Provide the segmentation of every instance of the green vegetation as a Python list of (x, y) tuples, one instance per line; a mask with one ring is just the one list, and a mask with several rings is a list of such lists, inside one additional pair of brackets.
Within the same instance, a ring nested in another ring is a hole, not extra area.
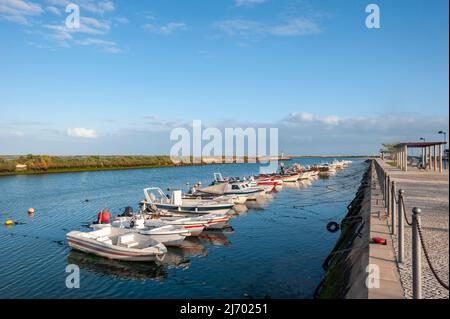
[[(142, 168), (159, 167), (174, 166), (169, 156), (61, 156), (31, 155), (19, 156), (12, 159), (0, 158), (0, 175), (27, 174), (46, 173), (65, 172), (95, 170), (125, 169), (134, 168)], [(27, 165), (21, 169), (20, 165)], [(20, 166), (16, 168), (17, 164)]]
[(16, 168), (16, 165), (14, 161), (9, 160), (1, 158), (0, 159), (0, 174), (11, 173), (9, 172), (14, 172)]
[(381, 147), (380, 152), (393, 152), (395, 148), (394, 146), (398, 144), (397, 142), (393, 143), (388, 143), (390, 144), (386, 143), (382, 144), (382, 149)]

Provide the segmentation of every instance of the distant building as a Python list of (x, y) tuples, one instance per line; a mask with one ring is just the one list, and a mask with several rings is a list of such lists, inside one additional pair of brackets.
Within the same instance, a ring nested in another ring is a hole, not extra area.
[(16, 170), (25, 170), (27, 169), (27, 165), (23, 164), (16, 164)]

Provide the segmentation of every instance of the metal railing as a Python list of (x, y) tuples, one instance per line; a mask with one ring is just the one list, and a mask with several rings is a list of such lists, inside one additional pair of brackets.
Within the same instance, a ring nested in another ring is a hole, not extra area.
[(391, 181), (390, 177), (375, 159), (375, 168), (385, 204), (387, 215), (391, 214), (391, 233), (397, 236), (397, 245), (398, 250), (397, 259), (398, 263), (404, 263), (404, 249), (405, 243), (404, 239), (405, 231), (405, 223), (412, 228), (412, 249), (413, 299), (422, 299), (422, 250), (427, 263), (433, 275), (439, 284), (448, 291), (450, 286), (442, 280), (434, 267), (432, 263), (422, 231), (421, 224), (421, 209), (417, 207), (412, 208), (412, 221), (409, 221), (406, 213), (405, 202), (405, 193), (403, 189), (399, 189), (396, 197), (396, 186), (395, 181)]

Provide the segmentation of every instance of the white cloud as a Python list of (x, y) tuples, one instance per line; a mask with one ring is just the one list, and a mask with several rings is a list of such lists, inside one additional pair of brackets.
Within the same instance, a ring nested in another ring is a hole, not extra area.
[(94, 38), (85, 38), (87, 39), (79, 40), (75, 40), (74, 43), (83, 46), (97, 46), (110, 53), (120, 53), (121, 51), (117, 46), (117, 45), (114, 41), (110, 41)]
[(129, 23), (129, 19), (125, 17), (118, 17), (114, 19), (116, 20), (114, 21), (116, 21), (121, 24), (127, 24)]
[(58, 7), (53, 6), (49, 6), (45, 9), (47, 9), (47, 11), (59, 16), (60, 14), (61, 16), (61, 12), (60, 9), (56, 8)]
[[(80, 28), (77, 29), (67, 28), (65, 24), (46, 24), (42, 25), (43, 28), (49, 30), (43, 35), (48, 37), (54, 41), (60, 46), (65, 47), (69, 47), (73, 44), (77, 44), (86, 45), (83, 41), (87, 41), (87, 39), (83, 40), (74, 38), (75, 34), (83, 34), (94, 35), (98, 36), (107, 34), (110, 30), (110, 22), (107, 20), (100, 20), (90, 17), (80, 17)], [(116, 53), (120, 51), (114, 42), (114, 45), (109, 45), (107, 52)], [(107, 44), (106, 40), (103, 44)], [(100, 42), (96, 43), (100, 45)]]
[(302, 36), (320, 33), (322, 29), (313, 21), (308, 19), (302, 18), (297, 18), (288, 21), (287, 23), (282, 24), (272, 27), (270, 30), (271, 33), (276, 36)]
[(0, 18), (12, 22), (22, 24), (29, 24), (30, 22), (29, 18), (33, 16), (37, 16), (41, 15), (43, 11), (42, 7), (38, 4), (30, 1), (20, 0), (0, 0)]
[(68, 0), (45, 0), (49, 5), (56, 6), (66, 9), (67, 4), (72, 3), (72, 2), (80, 6), (81, 12), (84, 10), (90, 13), (103, 15), (104, 14), (109, 13), (115, 10), (115, 4), (111, 1), (106, 1), (84, 0), (70, 1)]
[(285, 121), (289, 123), (307, 123), (318, 122), (329, 125), (335, 125), (339, 124), (341, 120), (338, 116), (332, 115), (321, 116), (310, 113), (300, 112), (293, 112)]
[(230, 20), (225, 20), (214, 22), (214, 26), (219, 29), (231, 36), (242, 36), (257, 35), (261, 35), (265, 33), (265, 28), (262, 24), (255, 21), (249, 20), (235, 19)]
[(165, 25), (161, 25), (159, 26), (155, 24), (151, 23), (148, 23), (143, 26), (144, 29), (157, 33), (167, 35), (173, 34), (175, 31), (179, 31), (186, 30), (186, 24), (181, 22), (170, 22)]
[(70, 128), (66, 130), (67, 135), (72, 137), (87, 138), (94, 139), (98, 137), (98, 135), (95, 130), (83, 128)]
[(321, 29), (317, 23), (310, 19), (302, 18), (292, 18), (280, 24), (270, 25), (265, 24), (252, 20), (235, 19), (218, 21), (214, 22), (214, 27), (224, 32), (230, 36), (237, 36), (246, 38), (252, 40), (256, 40), (265, 36), (271, 36), (284, 37), (289, 36), (294, 37), (310, 35), (320, 33)]
[(237, 6), (253, 6), (261, 4), (267, 1), (265, 0), (235, 0), (236, 7)]

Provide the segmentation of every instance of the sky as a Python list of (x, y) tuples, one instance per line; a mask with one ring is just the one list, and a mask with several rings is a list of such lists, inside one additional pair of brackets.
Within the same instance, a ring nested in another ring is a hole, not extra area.
[[(449, 79), (448, 0), (349, 1), (329, 0), (105, 0), (0, 0), (0, 154), (168, 154), (173, 143), (169, 137), (173, 128), (192, 126), (192, 120), (201, 120), (204, 127), (279, 128), (279, 150), (291, 154), (375, 154), (383, 143), (420, 139), (442, 140), (439, 130), (448, 131)], [(380, 29), (366, 28), (366, 5), (376, 3), (380, 9)], [(68, 29), (66, 7), (71, 2), (80, 7), (80, 29)]]

